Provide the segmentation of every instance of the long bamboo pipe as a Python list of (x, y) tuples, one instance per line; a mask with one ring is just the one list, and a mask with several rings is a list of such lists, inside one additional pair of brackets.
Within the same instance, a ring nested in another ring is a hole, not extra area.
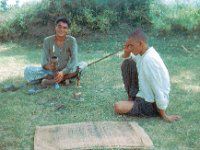
[(99, 62), (115, 54), (116, 54), (121, 51), (121, 49), (117, 51), (107, 55), (99, 59), (88, 64), (87, 66), (90, 66), (97, 63), (98, 62)]

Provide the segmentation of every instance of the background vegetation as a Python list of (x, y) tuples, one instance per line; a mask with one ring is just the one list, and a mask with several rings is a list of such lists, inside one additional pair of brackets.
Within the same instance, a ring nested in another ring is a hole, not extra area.
[(72, 34), (78, 36), (87, 35), (94, 31), (107, 32), (111, 29), (112, 26), (118, 26), (121, 22), (132, 22), (132, 24), (139, 23), (141, 18), (139, 11), (146, 15), (148, 10), (148, 1), (141, 1), (137, 0), (131, 2), (127, 0), (116, 1), (114, 0), (56, 0), (58, 1), (50, 0), (41, 0), (43, 1), (34, 4), (26, 5), (26, 7), (22, 7), (10, 10), (10, 13), (12, 17), (8, 18), (5, 23), (3, 21), (0, 26), (0, 31), (1, 39), (14, 39), (17, 37), (42, 37), (42, 38), (48, 34), (52, 34), (55, 19), (59, 16), (66, 16), (71, 19), (72, 26), (71, 30)]
[(160, 4), (158, 0), (155, 0), (153, 4), (152, 2), (149, 7), (150, 13), (149, 11), (149, 16), (151, 19), (154, 28), (160, 30), (158, 31), (167, 32), (171, 32), (169, 31), (178, 32), (176, 31), (181, 32), (193, 33), (196, 31), (200, 32), (199, 31), (200, 27), (200, 2), (198, 1), (191, 1), (191, 3), (182, 3), (185, 1), (178, 1), (175, 3), (169, 4), (161, 3)]
[[(76, 36), (90, 35), (93, 31), (98, 32), (109, 33), (110, 31), (121, 27), (124, 23), (130, 26), (141, 26), (151, 30), (155, 29), (159, 33), (181, 32), (190, 33), (199, 32), (200, 26), (200, 3), (194, 3), (185, 1), (185, 3), (177, 1), (168, 4), (164, 3), (165, 0), (120, 0), (56, 0), (58, 1), (50, 0), (41, 0), (41, 1), (29, 4), (22, 7), (11, 7), (12, 9), (5, 8), (5, 2), (1, 6), (2, 10), (1, 17), (6, 19), (0, 20), (0, 38), (1, 40), (32, 37), (41, 39), (50, 34), (52, 34), (55, 19), (59, 16), (66, 16), (70, 19), (72, 24), (71, 33)], [(2, 2), (6, 0), (1, 0)], [(5, 12), (7, 12), (5, 16)]]

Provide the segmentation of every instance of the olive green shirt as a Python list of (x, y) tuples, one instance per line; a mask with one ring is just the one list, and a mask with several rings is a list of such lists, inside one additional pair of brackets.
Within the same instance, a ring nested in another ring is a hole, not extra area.
[(53, 35), (45, 38), (43, 43), (42, 58), (41, 65), (43, 66), (50, 63), (50, 58), (53, 56), (57, 56), (58, 58), (58, 63), (59, 67), (58, 68), (59, 71), (63, 71), (65, 74), (75, 72), (78, 64), (78, 48), (76, 40), (74, 37), (67, 35), (64, 41), (63, 47), (60, 48), (55, 42), (55, 35)]

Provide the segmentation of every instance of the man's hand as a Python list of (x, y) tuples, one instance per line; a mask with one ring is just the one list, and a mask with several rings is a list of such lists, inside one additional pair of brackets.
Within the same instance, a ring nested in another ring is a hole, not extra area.
[(122, 57), (124, 58), (128, 58), (130, 56), (131, 50), (130, 52), (129, 47), (126, 42), (123, 47), (123, 53)]
[(64, 72), (62, 71), (59, 72), (58, 71), (54, 78), (54, 80), (56, 83), (60, 83), (63, 79), (64, 75)]
[(181, 119), (181, 116), (177, 115), (171, 115), (169, 116), (165, 116), (163, 119), (168, 122), (172, 122), (177, 121)]
[(159, 113), (161, 118), (168, 122), (172, 122), (177, 121), (181, 119), (181, 116), (177, 115), (172, 115), (168, 116), (165, 112), (165, 110), (159, 109)]
[(47, 64), (42, 67), (45, 69), (51, 71), (55, 71), (57, 69), (55, 65), (51, 64)]
[(124, 52), (129, 53), (131, 53), (131, 44), (130, 44), (127, 42), (126, 42), (123, 47)]

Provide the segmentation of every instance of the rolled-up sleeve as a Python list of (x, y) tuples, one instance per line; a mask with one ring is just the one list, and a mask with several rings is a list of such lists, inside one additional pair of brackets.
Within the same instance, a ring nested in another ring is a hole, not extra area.
[(166, 76), (165, 74), (157, 63), (153, 61), (151, 61), (147, 63), (146, 62), (143, 68), (144, 75), (147, 80), (148, 80), (149, 84), (150, 85), (153, 92), (157, 107), (164, 110), (167, 108), (169, 101), (168, 97), (165, 93), (163, 85), (164, 85), (163, 82), (167, 82), (168, 81), (164, 81), (165, 76)]
[(71, 40), (70, 43), (71, 41), (70, 53), (71, 51), (71, 56), (70, 60), (65, 68), (62, 70), (65, 74), (75, 72), (76, 70), (76, 68), (78, 64), (78, 47), (76, 39), (73, 37), (69, 40)]

